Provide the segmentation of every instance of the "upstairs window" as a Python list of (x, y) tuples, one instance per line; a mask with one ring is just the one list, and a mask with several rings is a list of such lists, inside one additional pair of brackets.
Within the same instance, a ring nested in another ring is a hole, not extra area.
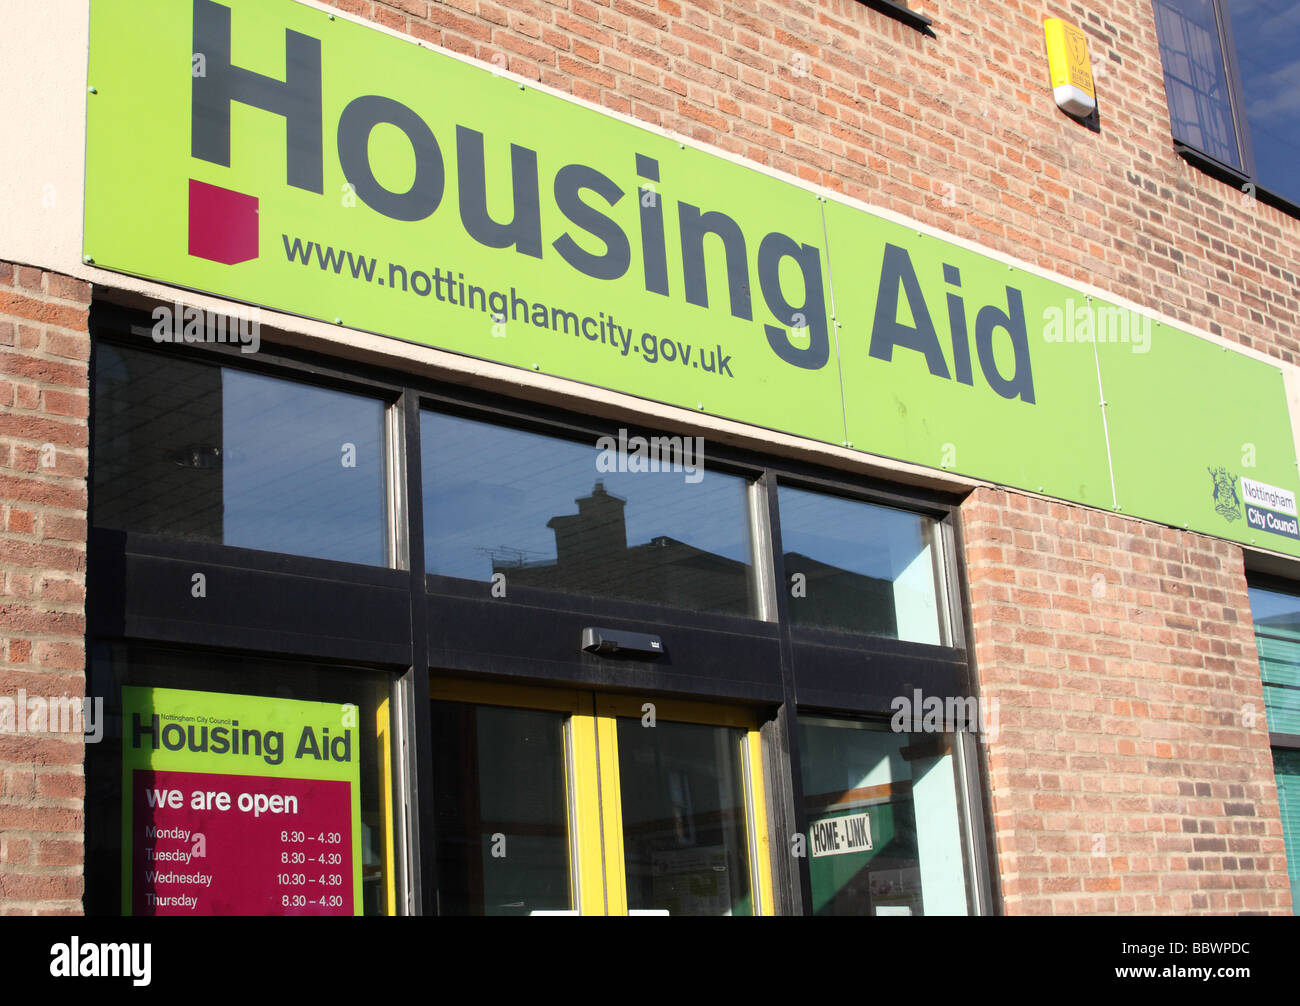
[(1300, 144), (1295, 131), (1300, 115), (1300, 6), (1283, 0), (1153, 0), (1173, 138), (1181, 154), (1199, 166), (1290, 211), (1300, 213), (1300, 183), (1293, 168), (1300, 158)]

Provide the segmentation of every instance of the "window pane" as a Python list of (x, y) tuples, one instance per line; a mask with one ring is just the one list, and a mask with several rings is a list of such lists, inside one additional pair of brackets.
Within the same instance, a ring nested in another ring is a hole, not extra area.
[(486, 582), (503, 573), (507, 591), (513, 585), (733, 614), (756, 613), (745, 479), (697, 468), (698, 454), (672, 471), (666, 462), (656, 471), (641, 471), (636, 445), (628, 440), (628, 451), (608, 453), (602, 447), (428, 411), (422, 417), (421, 437), (427, 569), (430, 573)]
[(1262, 679), (1268, 729), (1277, 733), (1300, 734), (1300, 597), (1284, 593), (1251, 587), (1249, 593)]
[(571, 858), (567, 808), (564, 733), (566, 717), (560, 713), (435, 701), (432, 705), (436, 750), (434, 777), (440, 915), (527, 915), (536, 911), (572, 910)]
[(1259, 185), (1300, 204), (1300, 182), (1297, 178), (1296, 166), (1300, 161), (1300, 140), (1296, 137), (1300, 123), (1300, 6), (1292, 0), (1231, 0), (1226, 5), (1235, 28), (1236, 56), (1242, 84), (1242, 95)]
[(1249, 595), (1252, 618), (1257, 632), (1292, 640), (1300, 641), (1300, 596), (1251, 586)]
[(97, 349), (94, 455), (94, 521), (97, 526), (193, 538), (235, 546), (374, 565), (387, 563), (384, 403), (373, 398), (102, 343)]
[(1233, 121), (1225, 67), (1212, 0), (1155, 0), (1154, 4), (1167, 98), (1174, 138), (1232, 167), (1242, 168)]
[(395, 792), (392, 680), (382, 673), (293, 661), (246, 658), (128, 645), (99, 645), (93, 651), (86, 693), (103, 699), (102, 740), (87, 747), (87, 908), (91, 914), (178, 915), (324, 915), (397, 914), (400, 902), (401, 801)]
[(1293, 914), (1300, 914), (1300, 750), (1275, 749), (1273, 754), (1285, 848), (1293, 900)]
[(618, 718), (618, 754), (628, 911), (666, 911), (670, 915), (752, 915), (746, 810), (741, 762), (743, 729), (660, 721), (651, 729), (635, 718)]
[(799, 733), (814, 915), (962, 915), (968, 912), (962, 850), (960, 816), (950, 734), (892, 734), (885, 725), (800, 717)]
[(786, 578), (791, 581), (790, 613), (793, 624), (857, 631), (910, 641), (942, 645), (946, 643), (941, 603), (942, 581), (936, 522), (929, 518), (907, 512), (783, 486), (778, 495)]

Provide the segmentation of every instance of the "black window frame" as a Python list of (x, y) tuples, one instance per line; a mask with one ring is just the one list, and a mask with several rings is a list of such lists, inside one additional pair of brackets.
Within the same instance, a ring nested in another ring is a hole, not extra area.
[[(1215, 18), (1218, 42), (1218, 55), (1223, 67), (1229, 110), (1241, 168), (1230, 165), (1174, 134), (1171, 111), (1171, 134), (1175, 151), (1187, 161), (1206, 173), (1292, 216), (1300, 217), (1300, 203), (1260, 184), (1246, 112), (1235, 38), (1226, 0), (1209, 0)], [(1162, 85), (1166, 87), (1166, 105), (1168, 109), (1168, 91), (1162, 64)]]
[[(86, 647), (116, 642), (390, 671), (404, 697), (406, 833), (407, 909), (412, 914), (436, 914), (438, 901), (434, 836), (430, 675), (595, 688), (727, 703), (752, 708), (762, 721), (769, 827), (778, 838), (806, 832), (796, 726), (798, 712), (850, 718), (889, 717), (891, 697), (920, 688), (927, 694), (977, 695), (958, 494), (915, 487), (728, 445), (705, 434), (705, 466), (756, 481), (749, 505), (759, 508), (753, 554), (765, 611), (757, 616), (724, 615), (534, 589), (493, 600), (485, 584), (425, 574), (420, 434), (422, 412), (431, 408), (591, 443), (607, 434), (695, 435), (698, 428), (646, 427), (613, 409), (601, 417), (406, 371), (396, 371), (287, 345), (265, 328), (259, 353), (243, 354), (237, 344), (154, 343), (147, 312), (95, 299), (90, 310), (92, 382), (99, 345), (113, 344), (380, 397), (398, 412), (389, 456), (398, 456), (397, 561), (385, 568), (93, 526), (93, 450), (88, 505)], [(933, 517), (943, 533), (945, 610), (950, 646), (938, 646), (847, 632), (791, 626), (777, 502), (778, 482)], [(962, 827), (975, 837), (979, 868), (967, 881), (980, 892), (971, 910), (997, 913), (996, 859), (986, 761), (967, 737)], [(659, 662), (602, 658), (579, 650), (580, 628), (590, 625), (654, 632), (685, 659), (680, 673)], [(779, 914), (805, 914), (812, 900), (807, 859), (773, 855), (774, 907)], [(193, 571), (207, 571), (209, 588), (200, 617), (183, 600)], [(550, 660), (537, 656), (548, 639), (554, 650)], [(273, 620), (263, 613), (272, 597), (278, 613)], [(449, 645), (459, 638), (481, 641), (470, 647)], [(96, 422), (92, 387), (90, 424)]]
[(935, 37), (932, 27), (933, 21), (921, 13), (910, 8), (906, 0), (860, 0), (864, 5), (903, 23), (930, 37)]

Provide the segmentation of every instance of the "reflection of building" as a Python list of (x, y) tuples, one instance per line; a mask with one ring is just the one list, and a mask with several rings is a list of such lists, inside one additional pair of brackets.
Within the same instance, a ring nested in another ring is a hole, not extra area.
[[(577, 499), (578, 513), (552, 517), (547, 525), (556, 535), (556, 561), (518, 563), (493, 558), (493, 572), (506, 573), (511, 584), (543, 589), (711, 609), (725, 613), (744, 614), (750, 610), (751, 566), (661, 534), (640, 545), (627, 545), (626, 500), (607, 491), (602, 480), (597, 480), (590, 495)], [(803, 618), (798, 595), (791, 603), (795, 622), (828, 627), (854, 625), (881, 636), (896, 637), (893, 587), (888, 580), (858, 574), (792, 552), (785, 555), (787, 571), (804, 574), (806, 593), (817, 601)]]
[(554, 516), (546, 525), (554, 531), (556, 542), (556, 561), (517, 565), (493, 564), (494, 572), (505, 572), (513, 585), (607, 597), (677, 605), (744, 615), (750, 610), (751, 568), (748, 564), (700, 549), (662, 534), (643, 544), (628, 546), (625, 514), (626, 500), (609, 493), (598, 479), (590, 495), (577, 499), (578, 514)]

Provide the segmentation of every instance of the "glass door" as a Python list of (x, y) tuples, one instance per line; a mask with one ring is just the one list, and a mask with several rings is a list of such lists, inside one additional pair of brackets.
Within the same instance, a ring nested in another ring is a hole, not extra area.
[(434, 679), (431, 683), (440, 914), (565, 914), (738, 915), (772, 914), (771, 874), (758, 721), (749, 711), (711, 704), (653, 701), (583, 692)]
[(434, 679), (431, 683), (433, 737), (435, 742), (434, 797), (440, 915), (605, 914), (600, 847), (593, 698), (587, 693)]
[(771, 883), (760, 739), (751, 713), (711, 704), (643, 700), (601, 695), (597, 697), (606, 843), (612, 850), (609, 883), (612, 910), (617, 914), (696, 915), (749, 915), (770, 913)]

